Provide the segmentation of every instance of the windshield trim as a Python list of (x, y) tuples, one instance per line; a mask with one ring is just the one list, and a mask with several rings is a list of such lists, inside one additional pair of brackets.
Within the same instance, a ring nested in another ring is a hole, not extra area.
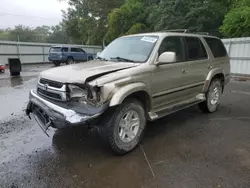
[[(155, 43), (154, 41), (154, 43), (151, 50), (150, 50), (149, 54), (146, 59), (145, 61), (135, 61), (132, 63), (142, 63), (140, 64), (145, 63), (148, 61), (152, 54), (153, 50), (154, 50), (157, 43), (160, 37), (156, 35), (132, 35), (134, 36), (129, 35), (131, 36), (126, 36), (120, 37), (114, 40), (114, 41), (118, 39), (124, 38), (137, 37), (143, 37), (141, 38), (146, 37), (153, 37), (157, 39)], [(113, 62), (114, 62), (114, 60), (110, 59), (111, 60), (107, 60)], [(98, 56), (103, 59), (105, 59), (101, 56)], [(131, 63), (133, 62), (129, 62), (127, 63)], [(120, 62), (122, 62), (121, 60)]]

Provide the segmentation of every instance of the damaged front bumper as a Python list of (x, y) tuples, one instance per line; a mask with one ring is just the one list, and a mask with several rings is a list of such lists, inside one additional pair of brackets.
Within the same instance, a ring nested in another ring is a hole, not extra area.
[[(50, 126), (60, 129), (70, 127), (72, 126), (85, 124), (90, 121), (94, 119), (99, 117), (108, 107), (108, 104), (104, 104), (102, 107), (93, 109), (86, 106), (82, 106), (74, 104), (75, 105), (69, 104), (57, 104), (41, 97), (37, 94), (36, 90), (31, 90), (30, 93), (29, 99), (30, 99), (26, 110), (26, 114), (30, 117), (30, 114), (32, 114), (34, 118), (45, 133)], [(80, 104), (83, 105), (85, 104)]]

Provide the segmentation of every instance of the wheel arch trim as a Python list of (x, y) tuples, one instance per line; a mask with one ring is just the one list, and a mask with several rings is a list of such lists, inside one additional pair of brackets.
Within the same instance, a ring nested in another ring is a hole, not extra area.
[(116, 106), (120, 104), (129, 96), (137, 92), (146, 92), (150, 97), (149, 92), (145, 84), (140, 82), (138, 83), (132, 83), (119, 88), (114, 94), (111, 99), (110, 102), (109, 106), (112, 107), (112, 106)]
[(208, 74), (206, 78), (204, 86), (202, 90), (203, 93), (206, 93), (208, 90), (211, 82), (216, 75), (222, 74), (225, 80), (225, 74), (223, 70), (224, 69), (218, 68), (214, 68), (216, 69), (212, 69)]

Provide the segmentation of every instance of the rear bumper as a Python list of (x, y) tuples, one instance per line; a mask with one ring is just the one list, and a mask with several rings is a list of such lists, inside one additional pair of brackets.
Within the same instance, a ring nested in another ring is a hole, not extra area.
[(72, 126), (85, 124), (89, 121), (94, 119), (100, 116), (103, 112), (104, 111), (98, 111), (100, 112), (95, 114), (90, 115), (86, 113), (80, 113), (75, 111), (75, 110), (64, 108), (48, 101), (38, 95), (35, 90), (31, 90), (29, 98), (30, 98), (26, 111), (26, 114), (29, 116), (31, 112), (38, 124), (43, 130), (45, 133), (49, 126), (60, 129), (70, 127)]

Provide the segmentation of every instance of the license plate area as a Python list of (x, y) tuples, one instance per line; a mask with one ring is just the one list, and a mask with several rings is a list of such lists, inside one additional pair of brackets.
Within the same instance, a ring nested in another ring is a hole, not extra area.
[(35, 119), (40, 127), (47, 136), (50, 136), (47, 133), (48, 128), (50, 127), (52, 122), (51, 121), (48, 115), (39, 107), (33, 104), (32, 109), (32, 113)]

